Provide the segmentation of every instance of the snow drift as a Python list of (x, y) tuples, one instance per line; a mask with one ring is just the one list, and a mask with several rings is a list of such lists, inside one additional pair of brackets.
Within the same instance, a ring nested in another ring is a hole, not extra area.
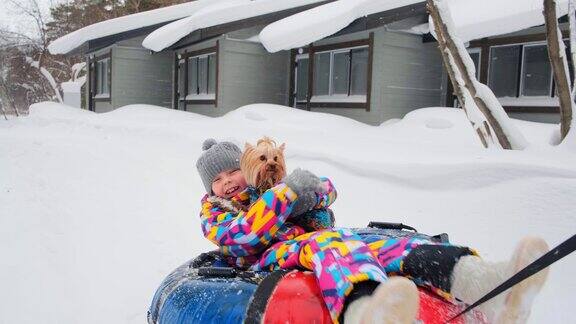
[[(203, 187), (194, 167), (204, 139), (209, 137), (241, 143), (267, 135), (287, 144), (288, 168), (302, 167), (332, 178), (340, 194), (334, 206), (338, 226), (364, 226), (371, 220), (402, 222), (430, 234), (448, 232), (453, 242), (475, 247), (489, 260), (505, 260), (521, 236), (540, 235), (553, 245), (572, 235), (576, 226), (576, 155), (547, 144), (555, 126), (515, 121), (532, 145), (523, 151), (499, 151), (483, 149), (461, 110), (446, 108), (431, 108), (414, 111), (404, 118), (375, 127), (334, 115), (307, 112), (275, 105), (254, 105), (241, 108), (219, 118), (143, 105), (128, 106), (105, 114), (98, 114), (51, 103), (32, 105), (30, 116), (0, 123), (0, 268), (1, 304), (0, 323), (101, 323), (103, 317), (113, 323), (143, 323), (153, 294), (162, 279), (173, 269), (201, 252), (215, 248), (201, 234), (198, 214)], [(536, 301), (531, 323), (565, 323), (571, 321), (576, 287), (576, 257), (570, 256), (553, 266), (550, 281)]]

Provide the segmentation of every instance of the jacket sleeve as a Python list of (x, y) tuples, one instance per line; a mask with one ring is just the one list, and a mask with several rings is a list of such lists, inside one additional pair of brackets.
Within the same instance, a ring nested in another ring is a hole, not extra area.
[(222, 254), (231, 256), (240, 257), (258, 254), (269, 246), (277, 231), (285, 222), (291, 211), (293, 203), (298, 196), (289, 188), (282, 183), (264, 192), (252, 205), (247, 212), (226, 212), (205, 199), (202, 202), (201, 220), (204, 236), (220, 247)]
[(336, 200), (337, 196), (337, 192), (333, 184), (328, 178), (322, 177), (320, 178), (324, 184), (326, 189), (326, 193), (317, 193), (317, 196), (318, 202), (314, 208), (315, 209), (327, 208), (328, 207)]

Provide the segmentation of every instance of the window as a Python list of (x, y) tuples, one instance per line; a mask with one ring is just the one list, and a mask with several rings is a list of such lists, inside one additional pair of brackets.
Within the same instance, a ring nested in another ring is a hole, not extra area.
[(296, 83), (295, 87), (296, 91), (296, 102), (303, 102), (307, 101), (308, 93), (308, 77), (309, 59), (308, 55), (301, 55), (296, 58), (296, 66), (295, 77)]
[[(549, 60), (547, 46), (544, 42), (534, 44), (526, 44), (490, 47), (490, 56), (489, 79), (488, 84), (498, 98), (529, 98), (544, 97), (549, 98), (554, 97), (554, 87), (552, 67)], [(571, 65), (570, 58), (568, 63)]]
[[(216, 79), (216, 53), (211, 53), (197, 56), (188, 57), (185, 61), (187, 71), (187, 88), (185, 94), (181, 91), (182, 99), (190, 100), (215, 99)], [(180, 88), (184, 88), (182, 84)]]
[(95, 98), (110, 98), (110, 75), (111, 71), (110, 64), (110, 56), (105, 58), (97, 59), (94, 63), (94, 77), (93, 81)]
[(552, 89), (552, 71), (550, 62), (548, 58), (547, 45), (525, 45), (524, 47), (522, 64), (521, 85), (521, 96), (550, 96)]
[(329, 95), (330, 93), (329, 89), (330, 85), (330, 71), (331, 57), (331, 53), (328, 52), (324, 53), (319, 53), (315, 54), (314, 59), (314, 73), (313, 77), (314, 81), (313, 91), (313, 95), (317, 96), (322, 95)]
[(177, 83), (174, 88), (175, 98), (174, 106), (185, 111), (188, 104), (205, 104), (217, 106), (216, 99), (218, 72), (217, 74), (218, 54), (218, 44), (216, 46), (192, 52), (185, 52), (178, 55), (178, 59), (176, 63)]
[(370, 38), (325, 45), (311, 46), (293, 52), (292, 91), (290, 102), (296, 108), (358, 108), (370, 110), (370, 90), (369, 86), (371, 71), (371, 53), (374, 35), (370, 33)]
[(179, 96), (180, 99), (183, 100), (186, 92), (184, 88), (185, 88), (186, 83), (185, 76), (186, 78), (186, 73), (184, 73), (184, 69), (186, 68), (186, 61), (185, 59), (181, 59), (179, 60), (178, 61), (178, 85), (177, 89)]
[(332, 58), (333, 62), (332, 67), (331, 80), (332, 88), (331, 94), (336, 95), (348, 95), (349, 91), (350, 61), (350, 51), (345, 51), (343, 52), (334, 52)]
[(368, 64), (369, 53), (368, 48), (363, 48), (359, 49), (353, 49), (351, 52), (351, 76), (350, 95), (366, 95), (368, 82), (367, 78)]
[(518, 74), (520, 70), (520, 58), (522, 46), (520, 45), (513, 45), (511, 46), (506, 46), (492, 47), (490, 50), (490, 60), (488, 85), (493, 91), (496, 97), (517, 97), (518, 81)]
[(322, 99), (331, 100), (338, 99), (351, 100), (353, 96), (358, 96), (361, 101), (365, 101), (367, 92), (368, 57), (369, 48), (366, 46), (357, 48), (343, 49), (315, 53), (314, 57), (313, 92), (313, 101)]
[(474, 64), (475, 70), (475, 76), (478, 81), (479, 79), (480, 69), (481, 53), (481, 49), (479, 48), (472, 48), (467, 50)]

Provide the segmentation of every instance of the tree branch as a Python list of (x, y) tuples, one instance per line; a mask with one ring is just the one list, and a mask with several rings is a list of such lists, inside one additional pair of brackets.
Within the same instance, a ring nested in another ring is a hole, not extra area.
[(560, 123), (561, 139), (562, 141), (569, 132), (572, 120), (573, 97), (570, 90), (570, 85), (568, 68), (561, 31), (559, 32), (556, 10), (556, 0), (544, 0), (544, 12), (549, 58), (552, 66), (555, 84), (560, 104), (560, 115), (561, 119)]

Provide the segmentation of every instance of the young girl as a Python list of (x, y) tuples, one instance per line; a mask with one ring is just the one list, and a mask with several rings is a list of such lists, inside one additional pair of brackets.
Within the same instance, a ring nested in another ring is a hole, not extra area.
[[(418, 295), (416, 287), (407, 277), (421, 285), (428, 286), (445, 298), (456, 298), (467, 303), (473, 303), (487, 292), (548, 250), (546, 243), (540, 238), (530, 238), (520, 241), (510, 263), (490, 264), (482, 260), (469, 248), (443, 244), (417, 238), (365, 241), (350, 230), (338, 228), (309, 232), (290, 222), (299, 215), (291, 215), (292, 210), (306, 211), (330, 206), (336, 197), (336, 192), (330, 180), (322, 180), (307, 171), (296, 169), (281, 183), (263, 193), (255, 202), (251, 202), (249, 189), (239, 167), (241, 150), (233, 143), (210, 140), (204, 142), (202, 155), (197, 162), (197, 167), (207, 193), (202, 199), (201, 219), (204, 236), (219, 247), (221, 253), (231, 265), (254, 271), (303, 268), (314, 272), (327, 307), (335, 324), (342, 320), (351, 323), (413, 323), (418, 311)], [(507, 295), (496, 299), (481, 308), (494, 323), (524, 323), (528, 317), (533, 295), (525, 292), (537, 292), (544, 283), (547, 273), (543, 271), (511, 289)], [(388, 279), (387, 273), (403, 276)], [(378, 283), (382, 284), (374, 291)]]

